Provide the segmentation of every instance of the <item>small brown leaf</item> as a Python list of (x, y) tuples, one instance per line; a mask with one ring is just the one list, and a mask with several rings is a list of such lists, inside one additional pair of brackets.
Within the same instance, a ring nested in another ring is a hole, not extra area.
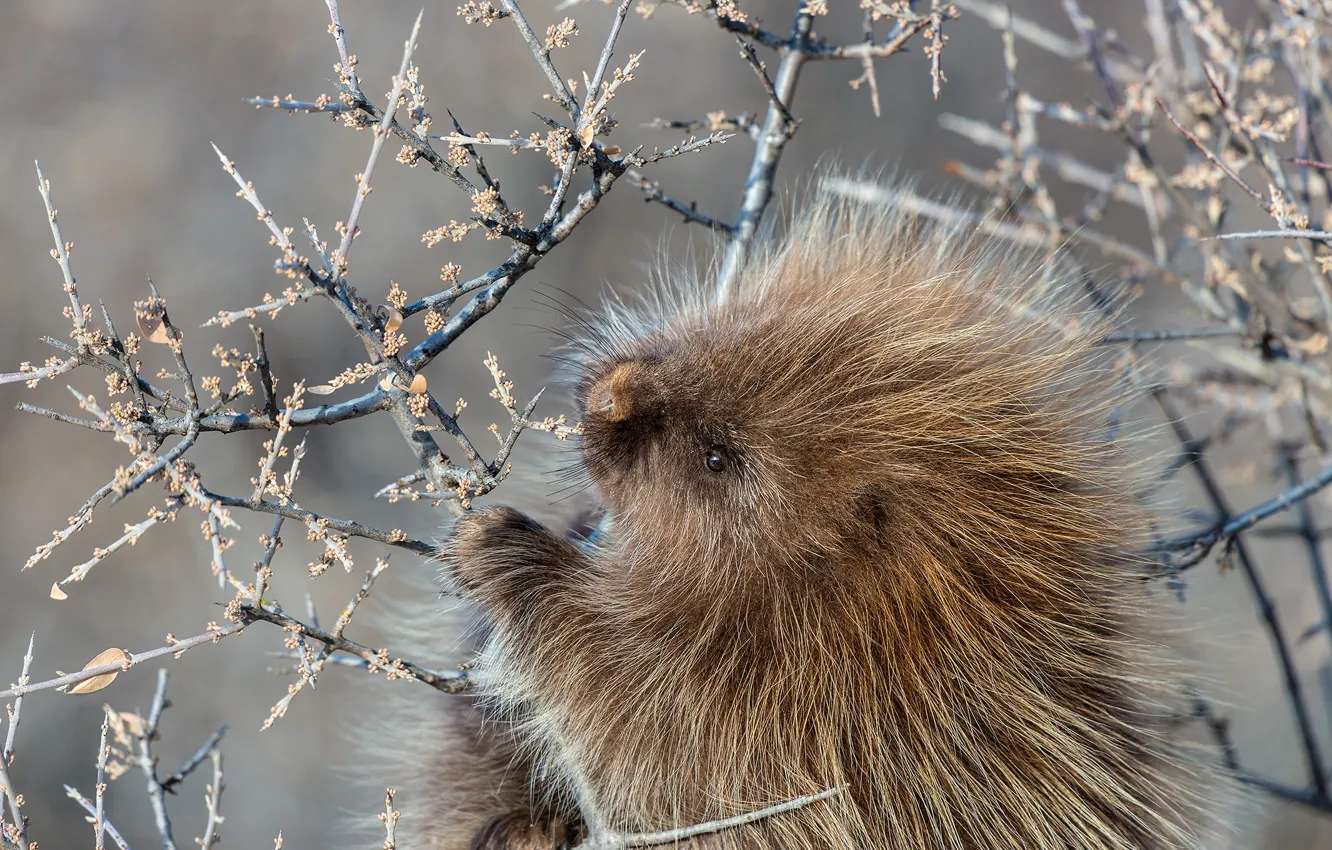
[(152, 315), (140, 312), (136, 316), (139, 328), (143, 336), (147, 341), (160, 344), (166, 344), (171, 341), (168, 330), (160, 315)]
[(329, 385), (316, 385), (312, 386), (306, 387), (306, 392), (317, 395), (329, 395), (336, 392), (336, 388)]
[(415, 395), (419, 395), (427, 391), (427, 381), (423, 375), (416, 374), (407, 390), (409, 394)]
[[(68, 689), (65, 693), (74, 694), (84, 694), (96, 692), (110, 685), (118, 675), (120, 671), (116, 670), (108, 673), (97, 675), (76, 684)], [(86, 664), (82, 669), (86, 670), (114, 663), (127, 664), (131, 658), (125, 650), (117, 648), (110, 648), (100, 653)]]
[(386, 304), (381, 304), (377, 309), (377, 314), (385, 325), (385, 333), (392, 333), (398, 330), (402, 325), (404, 321), (404, 317), (402, 313), (393, 306)]
[(62, 601), (68, 599), (68, 594), (62, 590), (58, 582), (54, 582), (50, 591), (50, 598), (55, 600)]

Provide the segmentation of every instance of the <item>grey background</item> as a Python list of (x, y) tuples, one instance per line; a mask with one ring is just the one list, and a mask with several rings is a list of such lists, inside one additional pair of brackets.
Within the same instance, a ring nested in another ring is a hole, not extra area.
[[(252, 109), (242, 97), (291, 93), (306, 100), (329, 90), (335, 53), (319, 0), (233, 0), (226, 2), (11, 0), (0, 7), (0, 369), (49, 356), (37, 337), (69, 332), (32, 164), (37, 157), (51, 180), (85, 303), (106, 302), (124, 333), (151, 275), (183, 327), (196, 375), (214, 374), (209, 348), (251, 345), (247, 328), (190, 330), (219, 309), (239, 309), (286, 285), (272, 274), (267, 236), (217, 163), (210, 140), (233, 159), (283, 225), (307, 216), (326, 234), (346, 215), (371, 139), (316, 117)], [(18, 400), (73, 410), (64, 384), (107, 397), (97, 374), (80, 372), (33, 389), (0, 386), (0, 475), (5, 483), (0, 522), (0, 679), (15, 678), (29, 633), (37, 633), (36, 679), (75, 669), (109, 645), (141, 650), (200, 631), (228, 598), (212, 582), (193, 513), (101, 564), (60, 603), (47, 598), (50, 584), (141, 517), (157, 495), (150, 491), (100, 512), (92, 526), (32, 571), (19, 572), (24, 561), (127, 456), (107, 438), (12, 411)], [(281, 828), (288, 848), (378, 845), (348, 838), (348, 818), (372, 830), (394, 767), (377, 776), (359, 763), (349, 728), (374, 737), (401, 734), (375, 725), (374, 701), (407, 687), (332, 669), (271, 731), (257, 731), (286, 682), (264, 672), (281, 635), (261, 624), (242, 636), (171, 662), (173, 699), (159, 748), (166, 770), (182, 760), (217, 726), (228, 722), (225, 846), (266, 847)], [(950, 157), (988, 166), (991, 157), (936, 127), (943, 110), (996, 121), (1002, 80), (999, 36), (976, 19), (949, 28), (944, 96), (938, 105), (929, 96), (928, 63), (919, 50), (878, 63), (884, 117), (872, 116), (866, 91), (847, 87), (859, 66), (817, 63), (806, 68), (793, 109), (804, 121), (781, 170), (784, 188), (828, 161), (905, 173), (929, 188), (948, 186), (940, 165)], [(427, 375), (443, 401), (464, 395), (471, 404), (462, 421), (478, 439), (504, 412), (486, 397), (485, 352), (496, 351), (524, 397), (546, 383), (559, 315), (543, 301), (641, 288), (644, 264), (660, 247), (709, 249), (709, 240), (623, 183), (573, 236), (493, 314), (429, 367)], [(646, 48), (643, 66), (616, 102), (618, 145), (668, 146), (681, 134), (642, 127), (647, 120), (762, 109), (763, 93), (729, 37), (702, 19), (663, 7), (650, 22), (631, 14), (617, 56)], [(1231, 707), (1238, 743), (1252, 769), (1295, 783), (1302, 781), (1298, 751), (1269, 650), (1240, 578), (1203, 567), (1181, 612), (1187, 637)], [(542, 130), (531, 112), (549, 110), (544, 79), (510, 22), (466, 28), (450, 2), (428, 4), (417, 56), (438, 133), (448, 130), (447, 107), (474, 133)], [(396, 279), (416, 298), (436, 289), (440, 265), (457, 261), (469, 277), (499, 262), (504, 248), (479, 236), (426, 250), (420, 233), (468, 213), (468, 200), (441, 176), (393, 164), (388, 146), (352, 257), (352, 281), (375, 299)], [(101, 704), (148, 709), (154, 673), (145, 665), (92, 697), (38, 693), (25, 706), (14, 775), (43, 848), (92, 846), (88, 828), (60, 785), (68, 781), (91, 794)], [(423, 536), (435, 534), (442, 517), (425, 506), (372, 503), (371, 492), (410, 469), (410, 455), (386, 416), (314, 432), (298, 496), (313, 509)], [(328, 305), (315, 302), (286, 310), (269, 331), (278, 378), (324, 382), (364, 353)], [(718, 148), (663, 163), (651, 171), (669, 193), (726, 219), (734, 216), (753, 145), (741, 136)], [(344, 0), (343, 21), (366, 91), (382, 103), (418, 2)], [(1332, 829), (1294, 808), (1257, 801), (1244, 816), (1239, 847), (1327, 847)], [(308, 589), (329, 621), (361, 580), (336, 570), (312, 582), (301, 567), (316, 551), (291, 531), (277, 564), (276, 594), (293, 606)], [(213, 490), (246, 493), (262, 437), (206, 437), (191, 455)], [(1099, 91), (1091, 75), (1023, 46), (1021, 82), (1042, 97), (1082, 103)], [(1297, 631), (1316, 618), (1298, 548), (1262, 550), (1279, 609)], [(518, 462), (525, 480), (502, 487), (498, 497), (540, 511), (559, 455), (541, 435), (527, 436)], [(534, 213), (551, 170), (544, 157), (493, 152), (487, 157), (512, 201)], [(583, 33), (554, 58), (567, 77), (593, 67), (611, 15), (600, 3), (571, 10)], [(130, 777), (112, 786), (108, 814), (136, 847), (154, 845), (140, 779)], [(1085, 0), (1084, 6), (1134, 47), (1145, 44), (1138, 2)], [(182, 846), (202, 831), (204, 778), (196, 775), (170, 803)], [(1092, 162), (1113, 166), (1120, 153), (1107, 139), (1055, 128), (1045, 137)], [(1142, 324), (1191, 321), (1171, 294), (1150, 292)], [(1013, 0), (1013, 10), (1072, 35), (1055, 0)], [(384, 583), (386, 596), (410, 597), (417, 582), (393, 578), (430, 569), (400, 552)], [(228, 559), (243, 570), (269, 520), (241, 515), (244, 532)], [(1225, 472), (1243, 504), (1277, 486), (1237, 465)], [(838, 0), (824, 35), (855, 40), (860, 13)], [(747, 3), (746, 8), (785, 31), (794, 3)], [(1298, 655), (1309, 682), (1328, 661), (1323, 644), (1312, 643)], [(529, 0), (526, 11), (539, 33), (565, 14)], [(352, 635), (375, 644), (374, 606), (353, 625)], [(1107, 225), (1141, 241), (1121, 209)], [(562, 391), (552, 388), (545, 410), (560, 412)], [(356, 546), (365, 567), (383, 547)], [(1327, 744), (1327, 710), (1315, 717)]]

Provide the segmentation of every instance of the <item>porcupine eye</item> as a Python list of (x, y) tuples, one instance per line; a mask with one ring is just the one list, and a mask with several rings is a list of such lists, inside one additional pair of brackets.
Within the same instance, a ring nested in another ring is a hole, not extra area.
[(715, 474), (723, 473), (727, 468), (726, 449), (721, 446), (713, 446), (706, 451), (704, 459), (706, 468), (711, 472)]

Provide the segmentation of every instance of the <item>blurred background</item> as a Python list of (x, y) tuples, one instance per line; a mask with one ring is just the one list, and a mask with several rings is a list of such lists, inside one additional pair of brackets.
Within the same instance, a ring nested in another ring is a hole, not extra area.
[[(242, 308), (287, 285), (271, 272), (275, 251), (208, 144), (214, 142), (236, 163), (283, 226), (308, 218), (327, 235), (346, 215), (372, 138), (319, 117), (246, 106), (245, 97), (291, 94), (306, 101), (333, 89), (335, 52), (321, 0), (233, 0), (226, 2), (8, 0), (0, 29), (0, 293), (0, 372), (52, 354), (39, 337), (68, 335), (64, 295), (35, 181), (34, 158), (50, 179), (84, 303), (105, 302), (123, 333), (133, 326), (132, 300), (145, 298), (149, 276), (166, 296), (197, 375), (225, 374), (208, 355), (213, 346), (251, 348), (247, 327), (196, 329), (218, 310)], [(100, 375), (83, 370), (31, 389), (0, 386), (0, 499), (0, 682), (16, 680), (29, 636), (36, 633), (35, 680), (76, 669), (108, 646), (140, 651), (203, 630), (230, 597), (212, 579), (196, 513), (188, 513), (99, 565), (60, 602), (48, 598), (49, 586), (155, 504), (154, 488), (100, 511), (92, 525), (29, 572), (24, 562), (126, 458), (108, 437), (13, 411), (19, 401), (76, 411), (64, 384), (107, 398)], [(349, 838), (350, 824), (376, 830), (383, 789), (402, 780), (360, 763), (351, 733), (391, 736), (367, 707), (389, 689), (418, 688), (421, 699), (441, 698), (426, 689), (333, 667), (269, 731), (258, 731), (288, 681), (266, 672), (282, 642), (279, 631), (260, 623), (240, 636), (171, 661), (171, 701), (158, 747), (164, 770), (175, 769), (216, 727), (226, 724), (225, 846), (267, 846), (281, 829), (288, 848), (376, 846)], [(811, 63), (804, 71), (792, 111), (804, 121), (779, 171), (783, 190), (830, 161), (905, 174), (928, 190), (954, 187), (942, 166), (952, 158), (987, 166), (993, 157), (938, 127), (945, 111), (996, 123), (1003, 117), (1001, 38), (982, 21), (966, 14), (948, 28), (943, 98), (931, 100), (928, 61), (919, 48), (877, 63), (883, 116), (875, 118), (856, 63)], [(487, 397), (486, 351), (497, 353), (523, 399), (549, 382), (560, 315), (548, 303), (640, 290), (646, 262), (660, 249), (711, 251), (707, 232), (687, 227), (625, 182), (501, 306), (428, 367), (429, 384), (442, 400), (469, 399), (462, 423), (476, 439), (506, 412)], [(1296, 736), (1270, 649), (1240, 575), (1207, 565), (1194, 570), (1182, 612), (1192, 650), (1204, 660), (1249, 770), (1297, 785), (1304, 781)], [(704, 19), (663, 6), (650, 21), (630, 14), (616, 57), (646, 49), (641, 68), (615, 101), (619, 146), (670, 146), (683, 134), (647, 126), (654, 118), (681, 119), (764, 109), (764, 94), (729, 36)], [(417, 57), (437, 132), (448, 131), (448, 108), (471, 133), (543, 132), (546, 82), (511, 22), (467, 27), (451, 3), (427, 4)], [(440, 266), (459, 263), (465, 279), (499, 263), (506, 247), (478, 236), (426, 249), (421, 233), (470, 214), (470, 201), (441, 175), (381, 159), (352, 259), (350, 280), (374, 301), (396, 280), (413, 299), (440, 289)], [(92, 794), (102, 705), (147, 711), (155, 682), (152, 663), (134, 669), (94, 696), (37, 693), (25, 703), (14, 772), (36, 840), (48, 848), (91, 847), (89, 827), (61, 784)], [(412, 458), (389, 418), (376, 416), (313, 432), (298, 497), (313, 510), (423, 537), (436, 535), (445, 517), (423, 503), (390, 505), (369, 496), (412, 468)], [(365, 353), (329, 305), (314, 300), (264, 322), (278, 380), (323, 383)], [(343, 0), (343, 24), (367, 95), (383, 104), (420, 0)], [(745, 136), (650, 168), (667, 193), (727, 221), (735, 217), (753, 146)], [(1245, 814), (1236, 848), (1332, 847), (1332, 826), (1296, 806), (1257, 799)], [(308, 590), (330, 621), (362, 580), (335, 569), (312, 581), (302, 566), (318, 552), (291, 528), (276, 563), (275, 594), (293, 608)], [(1317, 619), (1299, 546), (1255, 542), (1278, 610), (1295, 635)], [(214, 492), (248, 494), (262, 435), (206, 435), (190, 455)], [(554, 60), (566, 77), (593, 69), (612, 14), (600, 3), (557, 12), (553, 0), (527, 0), (525, 11), (538, 33), (570, 13), (582, 31)], [(524, 436), (516, 476), (495, 497), (547, 516), (560, 447), (535, 432)], [(1019, 43), (1022, 84), (1047, 100), (1086, 104), (1101, 92), (1093, 74)], [(484, 151), (512, 204), (536, 214), (552, 171), (544, 155)], [(109, 816), (136, 848), (157, 843), (140, 777), (130, 775), (109, 790)], [(1296, 650), (1322, 741), (1330, 748), (1325, 640)], [(1085, 0), (1084, 7), (1132, 49), (1146, 45), (1140, 3)], [(178, 843), (186, 845), (203, 830), (205, 768), (170, 800)], [(1122, 160), (1122, 148), (1107, 137), (1057, 127), (1045, 141), (1109, 169)], [(1144, 327), (1186, 326), (1197, 320), (1174, 293), (1149, 288), (1134, 317)], [(1238, 506), (1251, 504), (1281, 485), (1236, 459), (1220, 472)], [(432, 568), (399, 552), (383, 583), (382, 594), (424, 606), (417, 579)], [(833, 41), (859, 41), (860, 11), (836, 0), (818, 30)], [(1011, 0), (1012, 11), (1074, 37), (1058, 0)], [(243, 572), (270, 520), (244, 514), (229, 563)], [(794, 2), (747, 2), (744, 9), (785, 33)], [(348, 634), (376, 646), (376, 608), (368, 605)], [(1103, 229), (1139, 244), (1145, 239), (1112, 212)], [(562, 390), (552, 387), (542, 408), (551, 415), (566, 411)], [(353, 543), (364, 567), (383, 549)]]

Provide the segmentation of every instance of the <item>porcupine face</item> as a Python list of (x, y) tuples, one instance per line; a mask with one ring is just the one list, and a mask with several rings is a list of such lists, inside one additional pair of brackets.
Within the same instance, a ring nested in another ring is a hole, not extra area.
[(583, 382), (584, 464), (612, 512), (652, 538), (658, 525), (662, 536), (670, 535), (669, 525), (676, 524), (675, 532), (704, 536), (716, 545), (733, 543), (736, 528), (762, 525), (773, 500), (762, 493), (773, 467), (784, 464), (774, 440), (759, 433), (760, 425), (747, 419), (734, 376), (722, 376), (715, 367), (713, 354), (700, 338), (669, 338), (664, 331), (641, 341), (630, 355), (592, 364)]
[(765, 301), (709, 310), (706, 315), (688, 310), (636, 340), (619, 342), (609, 355), (589, 359), (579, 386), (584, 427), (583, 458), (586, 469), (617, 520), (628, 524), (639, 539), (678, 550), (697, 546), (704, 560), (720, 565), (735, 557), (771, 563), (837, 546), (845, 534), (829, 533), (866, 510), (871, 474), (859, 460), (870, 445), (883, 442), (871, 423), (860, 420), (852, 404), (846, 362), (865, 354), (853, 338), (864, 317), (809, 316), (807, 311)]
[(616, 306), (584, 335), (578, 393), (584, 424), (583, 465), (619, 525), (682, 563), (810, 564), (838, 552), (868, 555), (880, 544), (896, 546), (904, 535), (958, 561), (1050, 542), (1046, 521), (1082, 528), (1088, 491), (1115, 485), (1108, 447), (1095, 433), (1106, 412), (1091, 352), (1104, 320), (1077, 310), (1075, 298), (1038, 292), (1041, 270), (1026, 257), (942, 228), (912, 223), (889, 212), (809, 222), (786, 249), (758, 259), (735, 298), (718, 307), (703, 287), (666, 281), (667, 299), (635, 313)]

